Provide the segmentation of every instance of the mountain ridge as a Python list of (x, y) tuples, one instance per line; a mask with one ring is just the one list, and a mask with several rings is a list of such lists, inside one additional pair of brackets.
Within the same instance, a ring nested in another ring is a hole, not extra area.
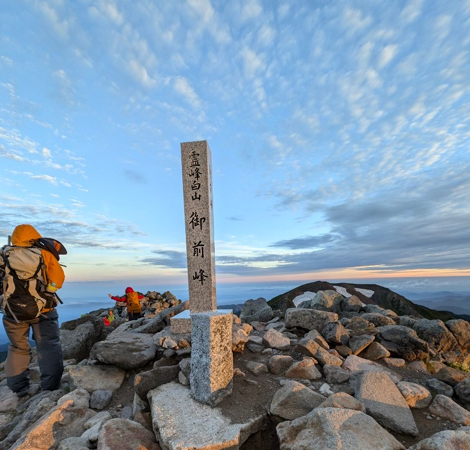
[[(410, 300), (388, 288), (375, 284), (337, 283), (332, 283), (325, 281), (317, 281), (304, 284), (271, 299), (268, 303), (272, 308), (284, 311), (289, 308), (295, 307), (293, 300), (298, 296), (306, 292), (317, 292), (321, 290), (336, 290), (335, 285), (345, 289), (348, 294), (357, 296), (364, 304), (374, 304), (386, 309), (391, 309), (399, 315), (409, 315), (432, 320), (439, 319), (445, 321), (457, 318), (460, 316), (449, 311), (439, 311), (414, 303)], [(369, 297), (356, 289), (373, 291), (373, 294)]]

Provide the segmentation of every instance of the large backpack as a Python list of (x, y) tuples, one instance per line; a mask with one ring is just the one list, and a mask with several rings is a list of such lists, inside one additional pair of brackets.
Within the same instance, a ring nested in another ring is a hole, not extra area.
[(140, 314), (142, 308), (139, 299), (139, 294), (136, 292), (131, 292), (126, 294), (127, 300), (127, 312), (131, 314)]
[(2, 312), (8, 317), (13, 319), (18, 322), (31, 320), (39, 317), (45, 308), (51, 308), (57, 306), (57, 299), (55, 295), (46, 292), (46, 286), (48, 282), (47, 270), (42, 256), (41, 249), (32, 247), (8, 246), (4, 246), (0, 254), (0, 264), (3, 270), (2, 275), (2, 288), (1, 293), (3, 297), (1, 304)]

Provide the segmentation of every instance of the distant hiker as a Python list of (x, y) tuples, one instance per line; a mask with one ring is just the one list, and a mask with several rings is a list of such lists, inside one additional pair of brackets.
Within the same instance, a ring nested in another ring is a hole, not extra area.
[(125, 296), (118, 297), (108, 294), (109, 297), (117, 302), (117, 306), (120, 303), (124, 303), (126, 307), (128, 319), (129, 321), (136, 320), (141, 317), (142, 307), (140, 301), (143, 297), (143, 295), (139, 293), (134, 291), (131, 287), (127, 287), (125, 291)]
[(104, 318), (104, 323), (106, 327), (110, 326), (110, 325), (115, 319), (115, 318), (114, 314), (112, 310), (109, 310), (108, 315), (108, 316)]
[(59, 262), (59, 255), (68, 253), (65, 248), (59, 241), (48, 238), (42, 238), (33, 226), (24, 224), (17, 226), (13, 232), (11, 242), (0, 250), (0, 296), (4, 327), (10, 343), (5, 368), (8, 387), (20, 397), (28, 395), (29, 385), (29, 365), (31, 361), (31, 350), (28, 340), (30, 326), (33, 331), (33, 338), (36, 343), (40, 373), (40, 382), (43, 390), (54, 390), (59, 389), (63, 368), (62, 350), (59, 337), (58, 314), (55, 308), (60, 300), (55, 292), (62, 287), (65, 277), (64, 272)]

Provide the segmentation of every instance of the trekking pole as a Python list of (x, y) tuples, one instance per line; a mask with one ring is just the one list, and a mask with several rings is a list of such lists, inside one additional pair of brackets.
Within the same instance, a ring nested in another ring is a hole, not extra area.
[(53, 294), (55, 295), (61, 304), (63, 304), (63, 302), (57, 294), (58, 293)]

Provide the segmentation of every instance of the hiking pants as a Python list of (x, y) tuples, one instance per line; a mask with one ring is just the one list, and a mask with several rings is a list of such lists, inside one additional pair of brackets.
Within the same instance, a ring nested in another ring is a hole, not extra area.
[(128, 320), (131, 321), (136, 320), (142, 317), (141, 314), (142, 313), (128, 313)]
[(40, 373), (41, 386), (43, 390), (55, 390), (59, 388), (63, 370), (62, 350), (59, 339), (58, 312), (54, 310), (30, 321), (17, 323), (14, 319), (3, 316), (3, 324), (10, 342), (7, 359), (5, 365), (5, 372), (7, 379), (7, 386), (16, 393), (29, 387), (29, 366), (31, 359), (31, 349), (28, 341), (30, 326), (33, 331), (33, 338), (36, 343)]

